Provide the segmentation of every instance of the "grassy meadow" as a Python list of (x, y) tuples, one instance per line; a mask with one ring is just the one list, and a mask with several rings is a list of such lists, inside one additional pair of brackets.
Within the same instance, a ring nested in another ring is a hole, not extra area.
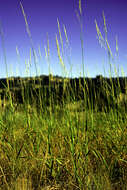
[[(124, 93), (119, 81), (119, 77), (116, 75), (117, 87), (115, 87), (112, 77), (109, 79), (110, 85), (105, 80), (102, 86), (98, 85), (98, 92), (94, 95), (86, 81), (85, 75), (83, 79), (85, 86), (79, 77), (78, 88), (74, 80), (74, 85), (70, 85), (70, 80), (66, 78), (55, 79), (49, 72), (49, 78), (48, 85), (42, 86), (41, 80), (33, 78), (31, 83), (27, 82), (31, 79), (20, 79), (17, 87), (14, 86), (14, 80), (7, 78), (7, 84), (4, 89), (0, 89), (1, 100), (0, 101), (0, 186), (0, 190), (118, 190), (127, 190), (127, 114), (126, 116), (127, 107), (126, 100), (127, 100), (126, 89)], [(56, 42), (59, 60), (63, 67), (63, 71), (66, 72), (65, 64), (62, 59), (59, 44), (56, 36)], [(98, 37), (102, 40), (104, 40), (98, 27), (97, 22), (94, 23), (97, 30)], [(29, 29), (22, 4), (20, 4), (26, 24), (27, 30), (29, 35)], [(82, 14), (81, 7), (81, 1), (79, 0), (79, 19)], [(106, 43), (109, 53), (111, 52), (109, 46), (107, 39)], [(103, 13), (104, 26), (106, 30), (105, 18)], [(58, 21), (58, 30), (61, 37), (60, 27)], [(20, 104), (15, 97), (22, 99)], [(81, 37), (82, 52), (84, 51)], [(82, 69), (84, 72), (84, 63), (82, 63)], [(66, 28), (64, 31), (67, 40)], [(84, 59), (83, 52), (81, 57)], [(60, 37), (62, 46), (62, 38)], [(16, 92), (18, 95), (14, 96)], [(100, 98), (102, 96), (102, 102)], [(36, 69), (36, 61), (35, 66)]]

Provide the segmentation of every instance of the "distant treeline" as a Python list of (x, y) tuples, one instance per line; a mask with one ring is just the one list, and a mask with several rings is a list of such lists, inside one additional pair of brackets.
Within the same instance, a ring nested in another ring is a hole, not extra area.
[[(110, 98), (112, 103), (112, 96), (116, 97), (120, 92), (125, 93), (126, 93), (126, 89), (127, 85), (126, 84), (127, 78), (125, 77), (109, 78), (105, 78), (101, 75), (96, 76), (96, 78), (63, 78), (63, 77), (48, 75), (50, 76), (44, 75), (42, 75), (38, 77), (29, 77), (23, 78), (19, 77), (15, 77), (0, 79), (0, 95), (2, 100), (6, 95), (6, 98), (9, 97), (8, 93), (11, 92), (12, 94), (13, 100), (17, 102), (18, 103), (24, 103), (27, 99), (31, 103), (35, 102), (40, 105), (44, 100), (45, 98), (46, 104), (49, 104), (49, 100), (55, 101), (56, 104), (60, 102), (65, 101), (70, 98), (70, 100), (79, 100), (88, 97), (87, 104), (92, 105), (94, 108), (99, 100), (100, 103), (102, 99), (103, 101), (102, 105), (103, 104), (109, 105), (109, 100)], [(8, 91), (8, 87), (9, 87), (9, 91)]]
[(41, 76), (33, 77), (23, 77), (25, 78), (20, 77), (16, 77), (4, 78), (0, 79), (0, 89), (4, 89), (8, 87), (8, 83), (10, 88), (16, 88), (16, 87), (20, 88), (21, 86), (21, 84), (25, 84), (34, 85), (32, 84), (39, 85), (49, 85), (49, 81), (59, 83), (57, 82), (62, 83), (66, 80), (71, 83), (72, 87), (76, 82), (76, 84), (78, 87), (80, 82), (84, 87), (84, 79), (85, 79), (85, 83), (88, 83), (88, 87), (89, 86), (91, 82), (91, 84), (100, 85), (103, 81), (107, 82), (110, 86), (113, 81), (113, 85), (117, 87), (118, 86), (120, 85), (121, 89), (123, 93), (125, 92), (127, 77), (123, 77), (109, 78), (104, 77), (101, 75), (96, 76), (96, 78), (82, 78), (83, 77), (77, 78), (66, 78), (62, 77), (55, 75), (57, 76), (47, 75), (39, 75)]

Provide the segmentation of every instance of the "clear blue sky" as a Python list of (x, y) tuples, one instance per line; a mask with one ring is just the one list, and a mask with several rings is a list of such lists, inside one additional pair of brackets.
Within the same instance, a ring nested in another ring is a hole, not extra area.
[[(30, 53), (31, 43), (27, 32), (24, 18), (20, 4), (20, 2), (22, 3), (27, 19), (32, 38), (34, 50), (36, 51), (38, 74), (49, 74), (48, 63), (45, 54), (45, 47), (47, 50), (47, 32), (48, 34), (50, 52), (49, 53), (50, 71), (55, 75), (62, 75), (63, 73), (62, 67), (59, 63), (56, 42), (56, 35), (57, 35), (60, 47), (61, 58), (62, 56), (62, 52), (57, 21), (58, 18), (62, 35), (64, 52), (64, 63), (69, 76), (72, 77), (76, 77), (80, 76), (80, 71), (82, 76), (83, 69), (82, 68), (82, 53), (80, 37), (80, 24), (76, 15), (76, 10), (80, 15), (79, 8), (79, 0), (38, 0), (34, 1), (30, 0), (12, 0), (14, 1), (6, 0), (0, 0), (0, 21), (2, 24), (2, 30), (4, 38), (4, 43), (8, 73), (9, 76), (23, 76), (36, 75), (33, 55), (31, 51), (31, 66), (26, 73), (26, 64), (30, 63)], [(119, 66), (119, 74), (121, 77), (121, 66), (126, 76), (127, 64), (127, 0), (81, 0), (82, 8), (83, 37), (84, 55), (84, 66), (85, 76), (92, 77), (101, 74), (109, 77), (109, 65), (108, 54), (106, 50), (102, 48), (98, 41), (95, 23), (95, 18), (97, 22), (103, 37), (105, 38), (102, 12), (104, 11), (107, 25), (108, 35), (108, 41), (112, 51), (115, 60), (110, 62), (118, 68)], [(6, 77), (6, 71), (4, 55), (2, 44), (2, 39), (0, 34), (0, 78)], [(116, 50), (116, 45), (115, 38), (117, 34), (119, 57), (115, 58)], [(63, 25), (64, 23), (67, 33), (69, 42), (69, 46), (67, 46)], [(105, 68), (105, 74), (103, 73)], [(71, 65), (72, 67), (72, 73), (71, 70)]]

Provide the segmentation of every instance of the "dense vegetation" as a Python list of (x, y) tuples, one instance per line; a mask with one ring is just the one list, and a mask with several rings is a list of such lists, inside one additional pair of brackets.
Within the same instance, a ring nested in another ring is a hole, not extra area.
[[(80, 189), (87, 190), (116, 190), (127, 189), (127, 125), (127, 108), (126, 77), (121, 78), (117, 76), (116, 78), (105, 78), (101, 76), (94, 78), (78, 78), (73, 79), (60, 77), (49, 74), (49, 76), (42, 76), (33, 78), (27, 77), (28, 78), (13, 77), (0, 80), (0, 169), (0, 190), (46, 190), (65, 189), (76, 190)], [(56, 39), (58, 52), (58, 56), (61, 62), (62, 58), (60, 56), (58, 42)], [(81, 14), (81, 1), (79, 0), (79, 9)], [(106, 27), (105, 18), (103, 14), (105, 29)], [(99, 30), (96, 23), (98, 35), (100, 35)], [(24, 15), (24, 11), (21, 2), (20, 4)]]
[(11, 85), (9, 92), (5, 82), (1, 90), (1, 104), (0, 126), (1, 134), (0, 136), (1, 168), (0, 188), (5, 189), (20, 189), (20, 186), (25, 189), (42, 189), (46, 187), (50, 189), (84, 189), (88, 188), (93, 189), (108, 189), (112, 189), (116, 187), (119, 189), (126, 187), (127, 176), (126, 149), (127, 140), (126, 135), (127, 130), (126, 125), (127, 118), (126, 115), (126, 98), (120, 98), (120, 95), (126, 97), (126, 78), (107, 79), (97, 75), (96, 79), (85, 78), (73, 79), (57, 78), (49, 76), (35, 78), (30, 78), (8, 80), (7, 84)]

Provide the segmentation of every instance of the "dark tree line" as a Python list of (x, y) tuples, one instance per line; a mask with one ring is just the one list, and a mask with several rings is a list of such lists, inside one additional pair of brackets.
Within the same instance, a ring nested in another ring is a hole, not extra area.
[(56, 104), (63, 105), (66, 101), (70, 101), (74, 100), (76, 101), (81, 100), (85, 100), (88, 107), (91, 108), (95, 109), (97, 106), (100, 111), (104, 108), (106, 109), (109, 107), (109, 108), (114, 105), (113, 104), (114, 100), (120, 92), (125, 93), (126, 91), (126, 80), (127, 78), (122, 77), (118, 78), (104, 78), (104, 77), (100, 75), (95, 78), (79, 78), (69, 79), (67, 83), (65, 85), (64, 83), (64, 79), (58, 77), (58, 76), (52, 81), (51, 82), (49, 76), (43, 75), (39, 77), (23, 78), (18, 77), (8, 79), (0, 79), (0, 85), (1, 93), (0, 91), (1, 99), (3, 99), (5, 95), (7, 99), (9, 96), (7, 98), (7, 87), (9, 83), (10, 90), (12, 94), (13, 101), (19, 104), (28, 103), (32, 104), (34, 103), (39, 107), (44, 107), (45, 105)]

